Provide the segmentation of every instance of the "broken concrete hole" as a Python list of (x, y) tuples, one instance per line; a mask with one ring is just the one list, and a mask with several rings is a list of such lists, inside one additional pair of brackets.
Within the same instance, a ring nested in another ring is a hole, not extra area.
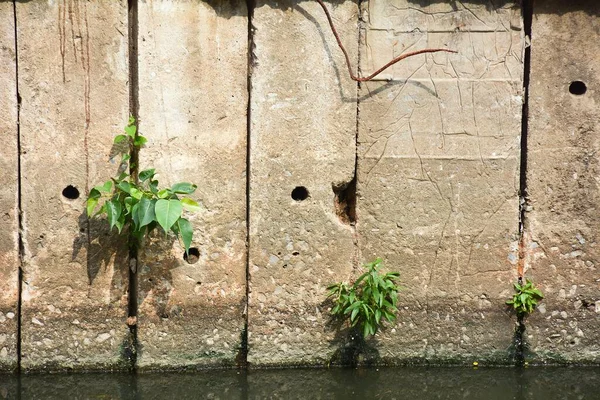
[(199, 249), (196, 247), (191, 247), (187, 255), (184, 251), (183, 258), (188, 264), (194, 264), (199, 261), (200, 252), (199, 254)]
[(585, 94), (587, 90), (587, 87), (585, 83), (581, 81), (572, 81), (569, 87), (569, 92), (574, 95), (579, 96)]
[(341, 184), (332, 184), (332, 188), (335, 196), (334, 199), (334, 206), (337, 215), (342, 222), (346, 224), (353, 224), (356, 220), (356, 176), (351, 181)]
[(301, 201), (305, 200), (309, 197), (309, 193), (306, 187), (302, 186), (297, 186), (299, 187), (296, 187), (292, 190), (291, 195), (292, 199), (296, 201)]
[(72, 200), (79, 198), (80, 194), (79, 190), (75, 187), (71, 185), (69, 185), (63, 189), (62, 194), (65, 198)]

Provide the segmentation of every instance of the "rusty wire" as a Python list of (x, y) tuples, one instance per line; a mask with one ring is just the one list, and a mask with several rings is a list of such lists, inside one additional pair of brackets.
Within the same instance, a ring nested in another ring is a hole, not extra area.
[(403, 54), (393, 59), (367, 77), (359, 77), (354, 75), (348, 53), (342, 43), (338, 33), (335, 27), (331, 16), (327, 8), (322, 0), (316, 0), (320, 5), (325, 13), (331, 29), (340, 48), (344, 55), (346, 62), (349, 74), (352, 80), (359, 82), (363, 82), (371, 80), (389, 67), (406, 58), (425, 53), (445, 52), (452, 53), (457, 53), (457, 51), (442, 48), (428, 49), (423, 49)]

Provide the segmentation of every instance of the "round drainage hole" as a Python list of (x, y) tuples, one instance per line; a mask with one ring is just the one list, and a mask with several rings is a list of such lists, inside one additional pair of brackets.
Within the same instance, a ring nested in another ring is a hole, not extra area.
[(574, 81), (570, 84), (569, 89), (569, 91), (571, 94), (579, 96), (585, 94), (587, 90), (586, 84), (584, 82), (580, 81)]
[(200, 252), (199, 254), (199, 249), (196, 247), (191, 247), (189, 250), (189, 255), (184, 252), (183, 257), (184, 260), (189, 264), (194, 264), (199, 261)]
[(75, 187), (71, 185), (69, 185), (63, 189), (62, 194), (65, 198), (73, 200), (79, 198), (80, 194), (79, 190)]
[(301, 201), (305, 200), (309, 197), (309, 193), (306, 187), (302, 186), (297, 186), (299, 187), (296, 187), (292, 190), (291, 195), (292, 199), (296, 201)]

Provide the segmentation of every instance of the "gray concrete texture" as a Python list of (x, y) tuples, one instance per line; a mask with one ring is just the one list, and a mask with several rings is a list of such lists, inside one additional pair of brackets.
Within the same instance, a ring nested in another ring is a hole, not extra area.
[(15, 370), (17, 366), (18, 282), (19, 253), (18, 246), (18, 161), (17, 128), (16, 62), (14, 21), (12, 3), (4, 2), (0, 4), (0, 94), (0, 133), (3, 143), (3, 148), (0, 154), (0, 185), (3, 189), (0, 193), (0, 347), (0, 372)]
[[(600, 255), (598, 248), (600, 221), (598, 216), (600, 193), (598, 186), (600, 138), (600, 77), (598, 69), (600, 62), (600, 4), (595, 1), (577, 1), (566, 3), (559, 1), (543, 1), (537, 4), (532, 30), (531, 69), (529, 112), (527, 194), (525, 275), (533, 278), (546, 295), (543, 306), (527, 320), (526, 338), (531, 352), (530, 362), (543, 363), (571, 362), (596, 364), (600, 362), (600, 274), (598, 270)], [(573, 82), (580, 82), (588, 89), (583, 94), (580, 86), (571, 86)]]
[(140, 153), (140, 169), (155, 168), (162, 188), (181, 181), (198, 184), (197, 192), (189, 196), (201, 204), (203, 210), (188, 216), (195, 229), (192, 246), (198, 249), (199, 257), (190, 256), (189, 263), (183, 259), (184, 249), (180, 243), (164, 240), (164, 232), (160, 232), (140, 251), (138, 306), (138, 365), (140, 369), (179, 368), (190, 366), (234, 366), (241, 350), (245, 321), (246, 285), (246, 223), (247, 71), (247, 5), (242, 2), (153, 1), (139, 3), (139, 35), (138, 39), (140, 131), (149, 141)]
[[(272, 2), (258, 1), (252, 22), (254, 47), (252, 51), (250, 151), (250, 212), (248, 360), (253, 365), (327, 364), (337, 347), (334, 329), (327, 324), (329, 317), (327, 308), (323, 305), (326, 285), (351, 274), (355, 262), (355, 228), (343, 222), (336, 213), (333, 187), (347, 185), (354, 177), (356, 122), (356, 84), (347, 76), (342, 55), (335, 46), (324, 15), (316, 2)], [(355, 63), (357, 58), (358, 28), (358, 8), (354, 1), (345, 1), (332, 6), (338, 28)], [(305, 197), (300, 189), (295, 200), (292, 196), (293, 189), (304, 187)]]
[[(533, 28), (526, 181), (525, 252), (519, 253), (519, 197), (525, 37), (520, 6), (510, 1), (373, 0), (362, 2), (339, 0), (327, 3), (354, 68), (365, 76), (400, 53), (438, 46), (459, 51), (415, 56), (395, 65), (373, 81), (358, 85), (348, 77), (345, 61), (316, 1), (257, 1), (249, 17), (246, 1), (138, 1), (138, 43), (129, 43), (127, 1), (16, 1), (17, 36), (15, 49), (13, 3), (0, 1), (0, 129), (5, 144), (1, 150), (0, 237), (0, 370), (13, 370), (17, 364), (18, 266), (22, 265), (21, 365), (24, 370), (121, 369), (131, 366), (132, 337), (127, 325), (129, 259), (126, 237), (107, 232), (102, 220), (87, 220), (83, 212), (88, 189), (114, 175), (119, 165), (111, 148), (114, 135), (121, 132), (130, 110), (128, 47), (137, 44), (139, 129), (150, 140), (140, 152), (140, 169), (155, 167), (162, 186), (185, 180), (199, 185), (192, 197), (203, 206), (191, 219), (198, 256), (183, 260), (183, 245), (158, 233), (144, 244), (137, 267), (137, 366), (140, 370), (232, 366), (247, 360), (251, 366), (322, 365), (347, 361), (356, 356), (347, 330), (331, 321), (325, 288), (329, 283), (356, 279), (363, 263), (382, 256), (388, 269), (402, 273), (399, 319), (368, 340), (358, 363), (513, 363), (515, 321), (503, 302), (510, 297), (522, 255), (526, 272), (547, 295), (540, 310), (525, 320), (528, 362), (599, 362), (597, 249), (598, 102), (599, 6), (593, 1), (536, 0)], [(18, 209), (17, 82), (21, 99), (20, 142), (23, 255), (19, 261)], [(586, 94), (568, 93), (573, 80), (587, 84)], [(69, 184), (78, 189), (80, 196), (71, 200), (62, 194)]]
[[(127, 254), (126, 240), (109, 233), (101, 221), (88, 221), (84, 215), (86, 194), (92, 186), (115, 174), (119, 161), (110, 156), (113, 136), (121, 130), (128, 111), (127, 20), (127, 1), (72, 2), (63, 0), (52, 3), (38, 1), (17, 2), (18, 38), (19, 93), (22, 99), (20, 115), (21, 161), (21, 180), (24, 240), (21, 324), (22, 368), (26, 370), (83, 369), (115, 369), (128, 367), (121, 353), (129, 335), (126, 324)], [(77, 199), (74, 192), (65, 194), (63, 190), (70, 186), (79, 191)]]
[(366, 22), (361, 41), (361, 71), (366, 75), (402, 52), (428, 48), (457, 49), (458, 54), (440, 53), (416, 56), (396, 65), (374, 81), (363, 84), (360, 91), (358, 146), (358, 189), (357, 214), (361, 260), (370, 261), (379, 256), (385, 260), (389, 270), (399, 271), (405, 288), (400, 298), (398, 321), (372, 340), (377, 356), (393, 363), (433, 361), (441, 362), (482, 361), (510, 363), (514, 321), (505, 310), (504, 302), (511, 292), (511, 282), (515, 280), (518, 255), (518, 225), (519, 153), (523, 76), (523, 38), (520, 9), (511, 4), (496, 9), (477, 2), (464, 2), (454, 6), (445, 2), (421, 2), (419, 7), (410, 0), (365, 2), (363, 12)]

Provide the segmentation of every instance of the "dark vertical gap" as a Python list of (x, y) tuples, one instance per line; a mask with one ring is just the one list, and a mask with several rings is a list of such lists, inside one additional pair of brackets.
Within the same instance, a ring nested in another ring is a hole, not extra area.
[[(128, 0), (128, 33), (129, 85), (129, 109), (130, 115), (134, 117), (139, 128), (139, 81), (138, 58), (138, 0)], [(128, 324), (130, 328), (131, 341), (128, 356), (130, 364), (130, 369), (135, 372), (137, 365), (138, 344), (137, 339), (137, 307), (138, 309), (137, 292), (138, 282), (137, 282), (138, 248), (140, 242), (130, 234), (128, 243), (129, 247), (129, 288), (128, 311)], [(139, 155), (135, 147), (130, 148), (130, 175), (137, 183), (138, 177), (138, 167)]]
[[(528, 133), (530, 71), (531, 67), (531, 43), (533, 11), (533, 0), (522, 0), (522, 11), (526, 44), (524, 55), (524, 60), (523, 93), (524, 97), (522, 110), (520, 158), (519, 213), (519, 249), (518, 272), (518, 280), (520, 284), (523, 280), (525, 256), (526, 250), (526, 214), (528, 205), (527, 184), (527, 169)], [(518, 322), (514, 332), (515, 364), (518, 366), (523, 366), (525, 361), (525, 353), (527, 345), (525, 342), (525, 332), (524, 315), (517, 314)]]
[[(244, 329), (241, 335), (241, 341), (237, 361), (238, 368), (248, 369), (248, 335), (249, 309), (250, 281), (250, 205), (251, 177), (251, 111), (252, 89), (252, 77), (254, 62), (253, 20), (254, 16), (254, 10), (256, 6), (256, 0), (247, 0), (247, 17), (248, 21), (247, 36), (247, 91), (248, 95), (247, 100), (247, 137), (246, 160), (246, 238), (247, 242), (246, 263), (246, 296)], [(245, 393), (245, 399), (248, 393)]]
[[(19, 91), (19, 55), (18, 42), (17, 15), (16, 0), (13, 0), (13, 17), (14, 37), (15, 59), (15, 84), (17, 107), (17, 117), (16, 121), (17, 125), (17, 171), (18, 177), (17, 184), (18, 244), (18, 255), (19, 259), (18, 272), (17, 326), (17, 371), (21, 373), (22, 335), (22, 299), (23, 277), (24, 245), (23, 233), (22, 196), (22, 178), (21, 155), (21, 140), (20, 121), (21, 99)], [(20, 388), (18, 393), (20, 394)]]
[[(360, 253), (358, 237), (358, 231), (357, 226), (358, 218), (356, 209), (358, 200), (357, 196), (358, 176), (359, 139), (360, 115), (360, 104), (361, 82), (357, 82), (356, 89), (356, 116), (355, 141), (354, 177), (351, 183), (352, 196), (351, 213), (353, 217), (354, 243), (355, 250), (354, 261), (354, 268), (358, 267), (360, 263)], [(365, 20), (363, 20), (363, 0), (358, 0), (357, 4), (358, 8), (358, 18), (357, 27), (358, 31), (357, 56), (357, 67), (356, 75), (361, 77), (361, 43)]]

